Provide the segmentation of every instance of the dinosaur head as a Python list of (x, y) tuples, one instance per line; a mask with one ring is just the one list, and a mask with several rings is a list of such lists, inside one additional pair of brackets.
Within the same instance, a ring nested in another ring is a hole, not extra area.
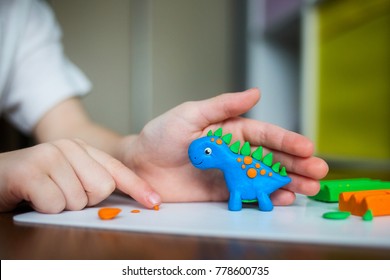
[(222, 139), (218, 137), (206, 136), (195, 140), (190, 144), (188, 151), (189, 158), (192, 164), (199, 169), (220, 168), (223, 164), (227, 157), (227, 152), (229, 149)]

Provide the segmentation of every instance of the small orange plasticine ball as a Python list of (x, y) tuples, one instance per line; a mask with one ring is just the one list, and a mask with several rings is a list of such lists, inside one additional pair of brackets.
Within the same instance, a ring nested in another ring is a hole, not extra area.
[(159, 209), (159, 205), (156, 205), (152, 208), (156, 211), (160, 210)]
[(140, 210), (136, 209), (135, 209), (130, 212), (132, 213), (140, 213)]
[(100, 210), (99, 208), (98, 214), (99, 218), (103, 220), (107, 220), (115, 218), (122, 210), (118, 208), (101, 208)]

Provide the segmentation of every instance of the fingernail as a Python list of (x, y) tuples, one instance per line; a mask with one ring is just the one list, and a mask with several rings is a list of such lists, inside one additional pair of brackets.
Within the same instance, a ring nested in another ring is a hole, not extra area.
[(154, 206), (156, 205), (160, 205), (161, 203), (161, 199), (159, 195), (157, 193), (153, 192), (154, 193), (151, 193), (148, 199), (150, 203)]
[(258, 91), (259, 91), (259, 88), (255, 87), (253, 87), (248, 89), (244, 92)]

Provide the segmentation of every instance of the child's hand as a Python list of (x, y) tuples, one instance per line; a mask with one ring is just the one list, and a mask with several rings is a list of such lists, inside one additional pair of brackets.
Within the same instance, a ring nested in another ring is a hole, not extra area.
[(222, 127), (225, 133), (229, 132), (233, 134), (233, 141), (240, 140), (249, 142), (255, 146), (262, 146), (267, 150), (272, 150), (275, 161), (279, 161), (286, 167), (292, 182), (283, 189), (277, 191), (271, 195), (274, 204), (281, 205), (291, 204), (295, 198), (295, 192), (307, 195), (315, 195), (319, 189), (318, 180), (324, 177), (328, 171), (328, 166), (322, 159), (313, 157), (313, 144), (306, 137), (270, 124), (240, 117), (240, 115), (250, 110), (259, 100), (260, 94), (257, 89), (251, 89), (241, 93), (224, 94), (211, 99), (195, 102), (187, 102), (169, 111), (147, 124), (138, 137), (125, 140), (124, 162), (143, 179), (151, 185), (161, 196), (163, 201), (197, 201), (224, 200), (228, 198), (228, 193), (221, 173), (216, 170), (202, 171), (193, 167), (189, 161), (187, 150), (191, 141), (206, 134), (208, 130)]
[(148, 185), (119, 161), (79, 140), (59, 140), (49, 143), (41, 144), (33, 147), (16, 151), (0, 154), (0, 212), (12, 210), (19, 203), (24, 200), (30, 202), (33, 208), (44, 213), (57, 213), (63, 210), (80, 210), (87, 206), (95, 205), (107, 197), (114, 191), (116, 186), (122, 191), (130, 195), (145, 206), (150, 208), (160, 203), (160, 198)]

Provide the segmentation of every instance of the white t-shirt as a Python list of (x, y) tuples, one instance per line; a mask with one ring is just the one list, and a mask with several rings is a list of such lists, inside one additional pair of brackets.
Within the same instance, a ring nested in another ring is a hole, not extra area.
[(0, 0), (0, 114), (5, 114), (8, 120), (25, 133), (30, 132), (45, 113), (58, 103), (72, 96), (86, 94), (91, 88), (91, 84), (81, 71), (65, 57), (61, 43), (61, 30), (51, 10), (45, 2), (29, 0)]

